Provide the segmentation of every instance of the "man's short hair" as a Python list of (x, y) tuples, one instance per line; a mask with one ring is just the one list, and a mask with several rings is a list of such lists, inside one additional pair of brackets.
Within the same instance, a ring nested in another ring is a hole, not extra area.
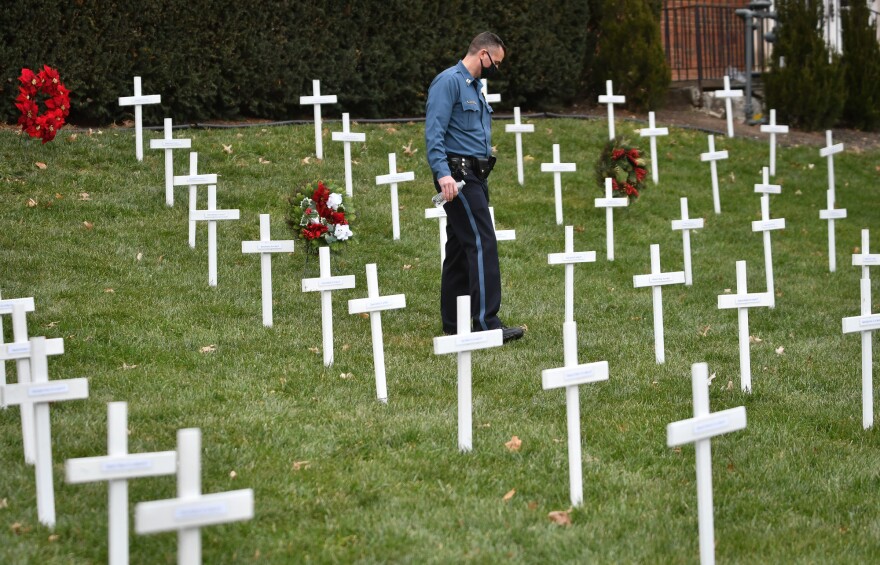
[(468, 54), (474, 54), (483, 49), (487, 49), (495, 47), (500, 48), (506, 56), (506, 46), (499, 36), (494, 33), (486, 31), (479, 34), (474, 38), (470, 44), (468, 51)]

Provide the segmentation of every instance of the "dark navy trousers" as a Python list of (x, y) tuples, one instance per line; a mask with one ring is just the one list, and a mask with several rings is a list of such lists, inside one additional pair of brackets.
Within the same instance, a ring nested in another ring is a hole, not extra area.
[(496, 239), (492, 220), (489, 210), (489, 196), (487, 182), (468, 171), (463, 179), (466, 183), (456, 198), (444, 205), (447, 216), (447, 240), (441, 280), (441, 311), (443, 330), (448, 333), (457, 333), (457, 296), (471, 295), (471, 307), (472, 331), (480, 331), (500, 328), (502, 324), (497, 315), (501, 304), (501, 292), (500, 273)]

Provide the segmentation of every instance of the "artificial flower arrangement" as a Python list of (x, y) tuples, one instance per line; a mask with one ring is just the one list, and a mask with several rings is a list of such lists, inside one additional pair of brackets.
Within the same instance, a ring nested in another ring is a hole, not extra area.
[[(57, 133), (65, 124), (65, 120), (70, 110), (70, 92), (61, 81), (57, 70), (46, 65), (38, 74), (29, 69), (23, 68), (19, 80), (21, 84), (15, 105), (22, 112), (17, 123), (22, 126), (22, 130), (32, 137), (41, 138), (44, 144), (54, 139)], [(45, 103), (46, 111), (41, 114), (37, 99), (42, 96), (46, 96)]]
[(603, 149), (596, 166), (596, 180), (604, 192), (605, 178), (611, 178), (613, 191), (626, 194), (631, 200), (639, 197), (640, 191), (644, 190), (645, 186), (644, 180), (647, 175), (647, 160), (638, 148), (629, 146), (627, 140), (615, 138), (608, 141)]
[(310, 187), (297, 191), (289, 200), (290, 205), (287, 221), (297, 238), (303, 241), (307, 253), (316, 253), (319, 247), (328, 246), (334, 250), (354, 236), (350, 226), (356, 217), (351, 206), (344, 204), (342, 194), (330, 191), (320, 180), (315, 189), (310, 192)]

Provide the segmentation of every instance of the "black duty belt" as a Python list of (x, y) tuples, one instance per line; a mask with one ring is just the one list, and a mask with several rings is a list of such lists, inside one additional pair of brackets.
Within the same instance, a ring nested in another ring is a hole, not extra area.
[(454, 168), (458, 168), (468, 170), (481, 179), (486, 179), (494, 167), (496, 160), (494, 156), (483, 158), (468, 156), (447, 155), (447, 159), (450, 165)]

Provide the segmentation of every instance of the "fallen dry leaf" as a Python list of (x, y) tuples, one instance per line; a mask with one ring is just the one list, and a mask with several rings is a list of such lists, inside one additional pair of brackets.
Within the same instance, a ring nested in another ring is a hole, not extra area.
[(552, 135), (553, 131), (552, 128), (546, 128), (546, 132), (548, 135)]
[(112, 288), (109, 287), (104, 289), (104, 293), (115, 293), (115, 290)]
[(716, 378), (717, 374), (714, 372), (709, 376), (708, 380), (708, 384), (711, 385), (712, 381)]
[(299, 471), (305, 469), (307, 469), (310, 465), (310, 461), (306, 460), (302, 461), (297, 461), (292, 464), (292, 469), (295, 471)]
[(796, 190), (794, 194), (797, 195), (802, 195), (802, 191), (799, 189), (797, 190)]
[(311, 163), (311, 156), (305, 156), (307, 157), (303, 158), (301, 162), (306, 165)]
[(418, 150), (418, 148), (412, 148), (412, 145), (413, 141), (409, 140), (408, 144), (404, 146), (402, 146), (403, 151), (406, 156), (413, 156)]
[(750, 344), (755, 344), (760, 343), (763, 341), (760, 337), (749, 335), (749, 340)]
[(860, 254), (861, 252), (861, 250), (859, 246), (857, 246), (853, 248), (853, 254)]
[(231, 470), (233, 471), (230, 471), (229, 476), (230, 478), (235, 479), (237, 476), (237, 474), (235, 470)]
[(26, 202), (26, 206), (29, 207), (36, 207), (38, 203), (37, 202), (35, 199), (31, 198), (29, 198)]
[(700, 328), (700, 335), (704, 337), (706, 337), (708, 333), (711, 328), (711, 325), (707, 325)]
[(782, 355), (783, 354), (785, 349), (783, 346), (780, 346), (775, 349), (775, 353), (778, 355)]
[(412, 269), (412, 265), (408, 264), (404, 264), (406, 265), (403, 265), (403, 270), (410, 270)]
[(363, 312), (359, 314), (360, 316), (361, 317), (365, 319), (369, 319), (369, 314), (365, 312)]
[(574, 230), (578, 233), (582, 233), (585, 231), (585, 227), (583, 226), (575, 226)]
[(731, 288), (725, 288), (724, 291), (725, 294), (730, 294), (732, 292)]
[(46, 163), (40, 162), (36, 162), (35, 165), (38, 168), (42, 170), (48, 169)]
[(225, 144), (221, 144), (223, 148), (223, 151), (228, 154), (232, 154), (233, 152), (232, 146), (230, 143), (229, 145)]
[(513, 452), (517, 452), (521, 449), (522, 441), (518, 437), (514, 435), (510, 440), (504, 444), (509, 451)]
[(2, 498), (4, 499), (0, 499), (0, 509), (4, 509), (8, 507), (8, 502), (7, 498)]
[(138, 252), (136, 256), (136, 259), (137, 261), (141, 261), (143, 257), (143, 254), (140, 252)]
[(272, 162), (267, 160), (262, 157), (260, 157), (259, 156), (258, 161), (260, 164), (269, 164)]
[(384, 129), (386, 133), (392, 134), (397, 132), (397, 129), (391, 126), (388, 126), (384, 128)]
[(734, 182), (736, 181), (736, 177), (734, 172), (731, 172), (729, 175), (731, 181)]
[(62, 199), (64, 198), (62, 194), (56, 192), (55, 194), (55, 198), (58, 199)]
[(88, 230), (92, 230), (94, 228), (94, 224), (93, 223), (88, 221), (84, 221), (82, 225)]
[(81, 192), (83, 193), (79, 193), (79, 200), (84, 201), (90, 201), (91, 199), (90, 195), (86, 192)]
[(808, 169), (812, 169), (811, 170), (816, 166), (813, 163), (810, 163), (807, 165)]
[(492, 146), (491, 151), (493, 154), (498, 152), (497, 146)]
[(513, 498), (516, 493), (516, 489), (512, 489), (506, 493), (503, 497), (502, 500), (506, 502)]
[(733, 390), (733, 384), (732, 380), (729, 380), (727, 386), (727, 390)]
[(200, 348), (199, 352), (202, 353), (211, 353), (215, 352), (217, 347), (215, 343), (210, 345), (204, 346)]
[(124, 370), (128, 370), (136, 368), (138, 366), (137, 364), (129, 365), (127, 363), (123, 362), (122, 369)]
[(78, 137), (78, 134), (74, 133), (70, 135), (69, 135), (67, 139), (67, 141), (76, 141)]
[(51, 322), (45, 326), (43, 327), (48, 328), (53, 328), (57, 326), (60, 322), (58, 321), (53, 321)]
[(350, 373), (342, 373), (340, 374), (340, 378), (348, 380), (349, 379), (353, 378), (354, 376), (353, 374), (349, 372)]
[(571, 509), (565, 511), (551, 511), (548, 515), (548, 519), (549, 519), (556, 524), (562, 526), (569, 526), (572, 524), (570, 514)]
[(308, 350), (313, 353), (318, 354), (320, 351), (318, 347), (309, 347)]
[(538, 504), (537, 501), (529, 501), (527, 505), (527, 508), (530, 510), (535, 510), (538, 508)]
[(342, 345), (341, 350), (343, 351), (347, 351), (351, 348), (350, 344), (346, 343)]
[(534, 161), (534, 157), (530, 155), (525, 155), (523, 158), (524, 161)]
[(19, 522), (14, 522), (10, 527), (11, 531), (16, 535), (29, 532), (30, 528), (25, 526)]

